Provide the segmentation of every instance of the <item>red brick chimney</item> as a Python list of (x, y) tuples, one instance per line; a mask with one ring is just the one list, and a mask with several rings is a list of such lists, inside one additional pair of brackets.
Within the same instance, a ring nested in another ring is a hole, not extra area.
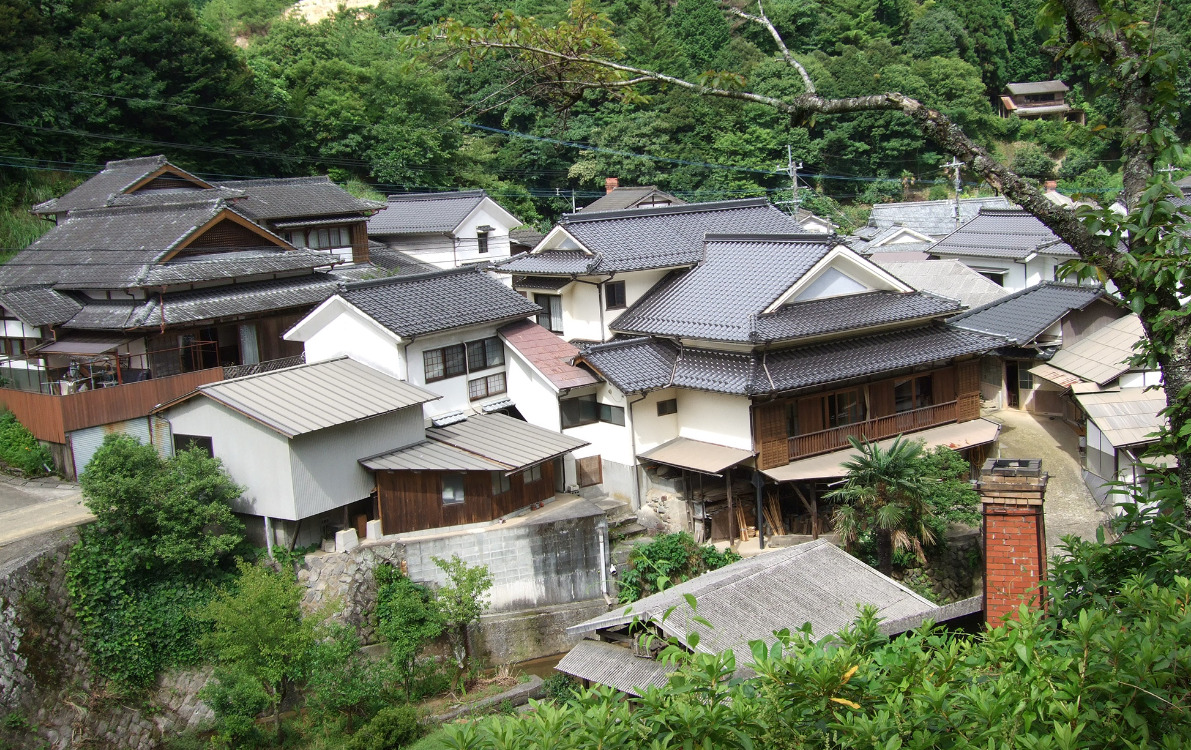
[(1057, 191), (1057, 181), (1053, 180), (1046, 180), (1045, 183), (1045, 192), (1053, 192)]
[(1023, 602), (1031, 602), (1035, 606), (1044, 600), (1044, 591), (1038, 587), (1047, 576), (1045, 533), (1043, 507), (1048, 476), (1041, 471), (1041, 459), (988, 459), (982, 467), (978, 484), (982, 503), (985, 571), (984, 580), (984, 606), (986, 622), (994, 626), (1002, 624), (1002, 618), (1007, 614), (1012, 616)]
[(619, 183), (618, 178), (614, 177), (608, 177), (605, 181), (606, 194), (610, 193), (614, 190), (619, 187)]

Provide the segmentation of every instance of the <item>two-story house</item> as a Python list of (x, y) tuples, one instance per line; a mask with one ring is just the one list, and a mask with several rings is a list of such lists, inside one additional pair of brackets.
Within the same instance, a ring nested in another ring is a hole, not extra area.
[(496, 261), (510, 257), (510, 231), (520, 226), (522, 222), (481, 190), (389, 195), (386, 209), (369, 220), (367, 230), (370, 237), (419, 261), (441, 269), (455, 268), (464, 265)]
[(1082, 123), (1084, 119), (1084, 111), (1072, 108), (1066, 101), (1066, 94), (1071, 88), (1058, 79), (1049, 81), (1008, 83), (1003, 94), (998, 101), (1001, 117), (1015, 116), (1024, 118), (1069, 119)]
[[(907, 432), (930, 443), (970, 450), (994, 441), (998, 426), (980, 419), (979, 356), (1005, 343), (1001, 338), (948, 325), (943, 320), (963, 308), (958, 301), (917, 291), (840, 243), (835, 237), (817, 234), (708, 234), (699, 264), (673, 273), (609, 324), (618, 339), (584, 348), (579, 360), (604, 379), (587, 411), (597, 418), (578, 435), (592, 444), (575, 455), (598, 454), (603, 465), (607, 492), (628, 494), (636, 505), (652, 508), (670, 528), (690, 530), (700, 539), (736, 538), (740, 523), (755, 524), (749, 478), (755, 469), (762, 471), (788, 528), (816, 534), (826, 522), (816, 503), (825, 483), (842, 476), (850, 434), (880, 441)], [(608, 477), (628, 477), (627, 486), (609, 486)]]
[(513, 288), (522, 292), (542, 308), (537, 322), (569, 341), (602, 342), (611, 338), (615, 320), (671, 272), (690, 268), (703, 259), (705, 234), (715, 232), (777, 233), (799, 231), (792, 219), (761, 198), (693, 204), (567, 214), (530, 253), (516, 256), (494, 267), (496, 271), (512, 275)]

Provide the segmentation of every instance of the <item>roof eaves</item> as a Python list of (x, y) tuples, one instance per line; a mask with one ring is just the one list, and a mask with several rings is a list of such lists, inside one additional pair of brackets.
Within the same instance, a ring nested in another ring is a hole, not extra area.
[(590, 222), (624, 218), (639, 218), (656, 216), (706, 212), (750, 207), (771, 206), (767, 198), (748, 198), (734, 200), (641, 208), (588, 212), (565, 213), (560, 220), (559, 225)]

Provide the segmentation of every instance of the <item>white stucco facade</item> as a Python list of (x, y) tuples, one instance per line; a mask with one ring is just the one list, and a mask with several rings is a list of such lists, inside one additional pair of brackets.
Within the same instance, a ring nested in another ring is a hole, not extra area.
[[(523, 224), (518, 218), (502, 208), (490, 198), (484, 198), (455, 229), (446, 233), (402, 235), (384, 238), (387, 244), (406, 253), (419, 260), (442, 269), (449, 269), (475, 263), (505, 259), (511, 255), (509, 231)], [(487, 232), (487, 246), (485, 252), (480, 239), (480, 227), (491, 227)], [(502, 278), (508, 284), (508, 276)]]

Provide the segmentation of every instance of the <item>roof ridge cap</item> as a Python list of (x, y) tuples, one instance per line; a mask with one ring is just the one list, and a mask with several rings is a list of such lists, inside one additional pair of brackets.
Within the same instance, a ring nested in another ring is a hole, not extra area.
[(404, 200), (416, 200), (436, 198), (441, 199), (481, 198), (488, 197), (485, 189), (480, 188), (467, 190), (453, 191), (406, 193), (397, 193), (386, 195), (387, 202), (400, 202)]
[(427, 279), (481, 272), (483, 268), (483, 264), (474, 264), (461, 266), (456, 268), (431, 271), (423, 273), (411, 274), (403, 274), (376, 279), (372, 279), (347, 282), (343, 285), (346, 291), (367, 288), (390, 285)]
[(558, 224), (576, 223), (621, 218), (628, 218), (703, 212), (708, 211), (727, 210), (757, 206), (772, 206), (767, 198), (761, 197), (675, 205), (601, 211), (586, 211), (571, 213), (564, 213)]
[(707, 232), (704, 236), (704, 242), (742, 242), (746, 241), (791, 242), (817, 242), (825, 244), (839, 244), (839, 237), (835, 233), (803, 232), (759, 233), (723, 233)]

